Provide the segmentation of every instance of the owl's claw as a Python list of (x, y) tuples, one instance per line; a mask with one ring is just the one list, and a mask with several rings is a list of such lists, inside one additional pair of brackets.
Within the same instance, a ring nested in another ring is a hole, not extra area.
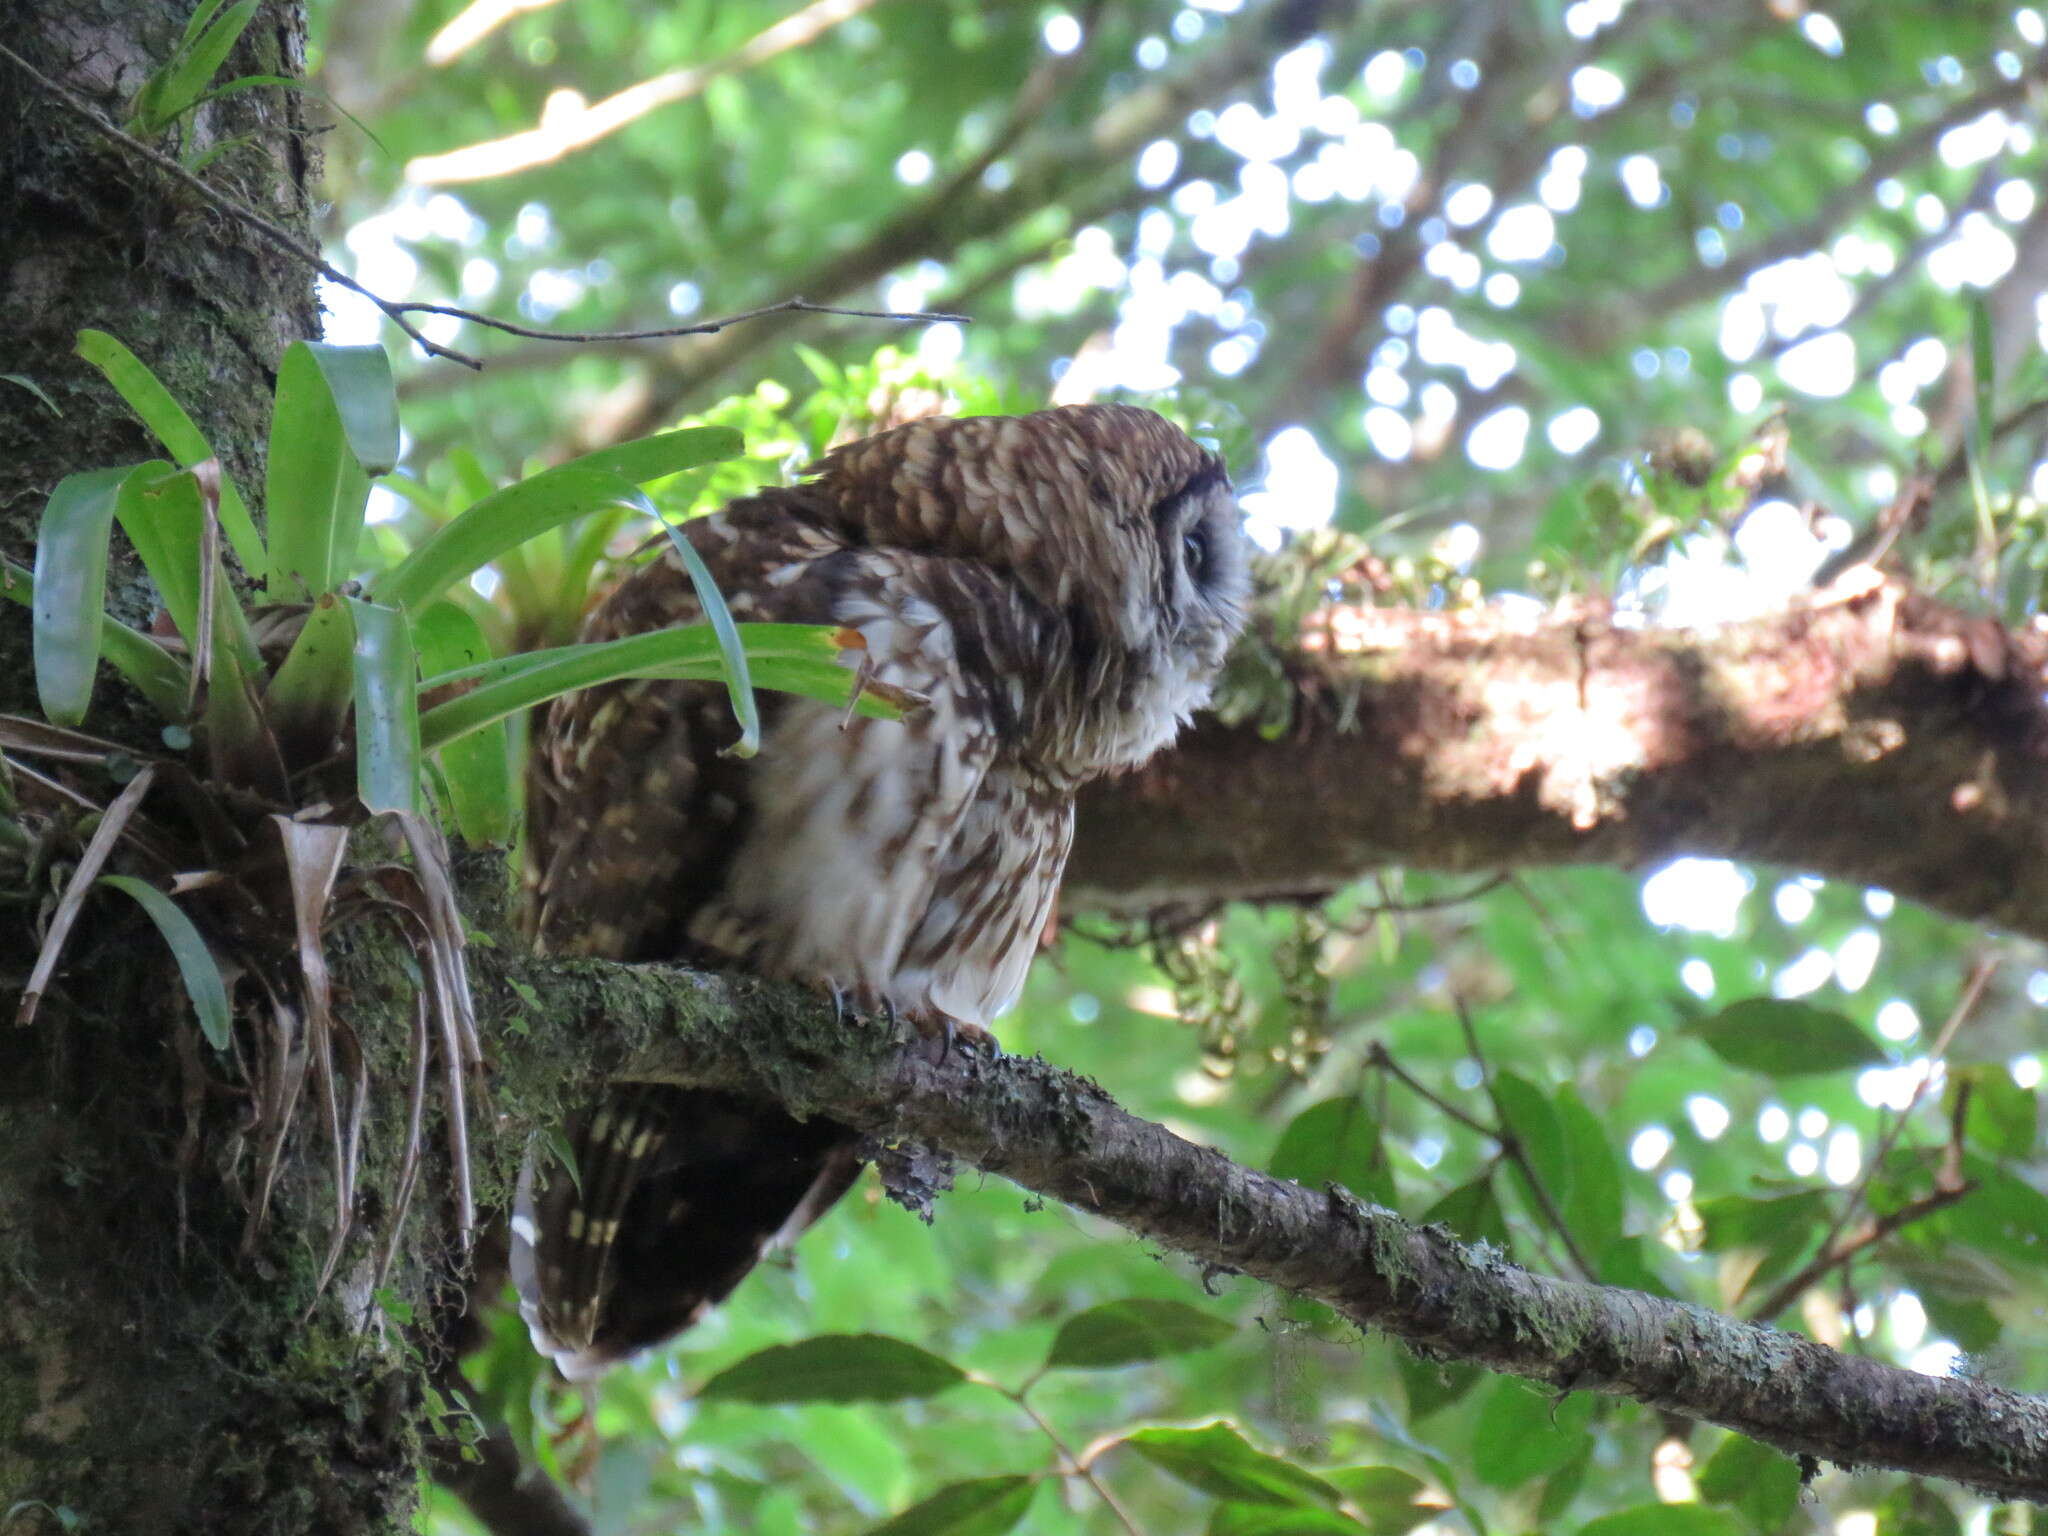
[(930, 1058), (934, 1067), (943, 1067), (950, 1059), (957, 1044), (985, 1051), (992, 1057), (1002, 1054), (993, 1036), (981, 1026), (963, 1021), (944, 1013), (937, 1013), (929, 1018), (918, 1020), (919, 1031), (926, 1041), (936, 1043), (936, 1050)]
[(835, 1027), (844, 1025), (846, 1016), (844, 996), (842, 990), (834, 980), (827, 978), (825, 984), (832, 1006), (833, 1016)]

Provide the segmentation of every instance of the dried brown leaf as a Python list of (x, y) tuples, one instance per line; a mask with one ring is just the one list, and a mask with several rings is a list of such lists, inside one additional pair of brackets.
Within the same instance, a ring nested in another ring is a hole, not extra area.
[(16, 1025), (31, 1024), (43, 993), (47, 989), (84, 899), (153, 781), (154, 767), (144, 766), (105, 810), (99, 825), (84, 850), (68, 884), (60, 898), (17, 1011)]

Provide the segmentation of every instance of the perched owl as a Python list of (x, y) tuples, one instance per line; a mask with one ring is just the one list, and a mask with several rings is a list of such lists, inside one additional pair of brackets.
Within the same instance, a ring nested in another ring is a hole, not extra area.
[[(1243, 618), (1245, 553), (1224, 465), (1159, 416), (1130, 406), (1089, 404), (1013, 418), (925, 419), (832, 451), (805, 484), (749, 496), (683, 528), (739, 620), (830, 623), (859, 631), (872, 677), (924, 694), (930, 706), (896, 722), (861, 718), (813, 700), (763, 693), (763, 748), (751, 761), (719, 755), (738, 734), (721, 685), (652, 680), (610, 685), (557, 701), (535, 732), (530, 803), (536, 936), (544, 952), (733, 966), (804, 983), (935, 1030), (987, 1026), (1019, 993), (1069, 852), (1075, 791), (1090, 779), (1145, 762), (1202, 703)], [(577, 1175), (527, 1173), (513, 1225), (513, 1273), (535, 1342), (571, 1378), (589, 1375), (682, 1329), (728, 1293), (767, 1250), (793, 1239), (845, 1190), (859, 1168), (850, 1131), (820, 1120), (800, 1122), (774, 1104), (700, 1090), (626, 1086), (572, 1129)], [(692, 585), (672, 551), (634, 574), (592, 616), (585, 638), (599, 640), (698, 620)]]

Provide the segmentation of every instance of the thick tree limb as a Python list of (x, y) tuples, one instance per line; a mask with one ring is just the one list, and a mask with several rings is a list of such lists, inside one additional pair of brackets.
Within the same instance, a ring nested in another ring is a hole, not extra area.
[(763, 1093), (883, 1137), (919, 1140), (1029, 1189), (1107, 1218), (1204, 1266), (1232, 1270), (1326, 1304), (1361, 1327), (1386, 1331), (1425, 1351), (1569, 1389), (1598, 1390), (1738, 1430), (1789, 1454), (1945, 1477), (2003, 1496), (2048, 1500), (2048, 1402), (1966, 1379), (1932, 1377), (1838, 1353), (1808, 1339), (1649, 1295), (1535, 1276), (1487, 1247), (1465, 1248), (1440, 1228), (1421, 1228), (1337, 1190), (1314, 1191), (1255, 1172), (1123, 1111), (1096, 1085), (1041, 1062), (957, 1048), (943, 1064), (875, 1020), (836, 1021), (819, 1001), (788, 989), (660, 967), (537, 961), (498, 951), (485, 954), (486, 986), (521, 980), (560, 1018), (588, 1017), (591, 1037), (611, 1042), (624, 1076)]
[(1345, 608), (1317, 616), (1304, 653), (1282, 659), (1296, 686), (1293, 724), (1278, 740), (1209, 718), (1143, 772), (1086, 791), (1063, 899), (1068, 907), (1123, 911), (1327, 893), (1381, 865), (1465, 871), (1548, 864), (1645, 865), (1686, 853), (1762, 861), (1885, 888), (1955, 916), (2048, 939), (2048, 734), (2043, 685), (2048, 639), (1933, 602), (1863, 566), (1808, 603), (1750, 621), (1697, 631), (1623, 627), (1602, 614), (1557, 611), (1525, 620), (1500, 613)]

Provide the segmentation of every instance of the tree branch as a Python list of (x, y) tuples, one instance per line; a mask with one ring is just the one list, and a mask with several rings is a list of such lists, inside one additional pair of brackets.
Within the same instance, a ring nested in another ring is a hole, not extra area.
[[(1279, 640), (1270, 705), (1291, 721), (1276, 740), (1257, 726), (1206, 718), (1145, 770), (1085, 790), (1062, 905), (1128, 914), (1243, 899), (1320, 897), (1385, 864), (1450, 871), (1597, 863), (1632, 868), (1687, 854), (1766, 862), (1884, 888), (1957, 917), (2048, 939), (2048, 868), (2032, 852), (2048, 834), (2048, 708), (2041, 693), (2048, 638), (1937, 603), (1864, 565), (1809, 601), (1748, 621), (1698, 631), (1633, 628), (1587, 606), (1524, 619), (1491, 609), (1452, 613), (1349, 607), (1321, 610), (1299, 641)], [(1188, 827), (1229, 827), (1230, 836), (1189, 837)]]
[(1096, 1085), (1044, 1063), (959, 1047), (935, 1065), (926, 1047), (876, 1019), (838, 1020), (823, 1002), (793, 989), (664, 967), (536, 960), (500, 949), (479, 953), (479, 984), (513, 1007), (512, 981), (533, 989), (557, 1017), (591, 1021), (583, 1041), (601, 1040), (624, 1078), (703, 1085), (776, 1097), (800, 1114), (823, 1114), (879, 1137), (919, 1140), (1034, 1191), (1109, 1219), (1210, 1269), (1229, 1269), (1329, 1306), (1359, 1327), (1387, 1331), (1427, 1354), (1477, 1363), (1564, 1389), (1603, 1391), (1737, 1430), (1790, 1454), (1951, 1478), (2005, 1497), (2048, 1499), (2048, 1402), (1966, 1379), (1931, 1377), (1836, 1352), (1808, 1339), (1640, 1293), (1542, 1277), (1332, 1188), (1316, 1191), (1255, 1172), (1124, 1111)]

